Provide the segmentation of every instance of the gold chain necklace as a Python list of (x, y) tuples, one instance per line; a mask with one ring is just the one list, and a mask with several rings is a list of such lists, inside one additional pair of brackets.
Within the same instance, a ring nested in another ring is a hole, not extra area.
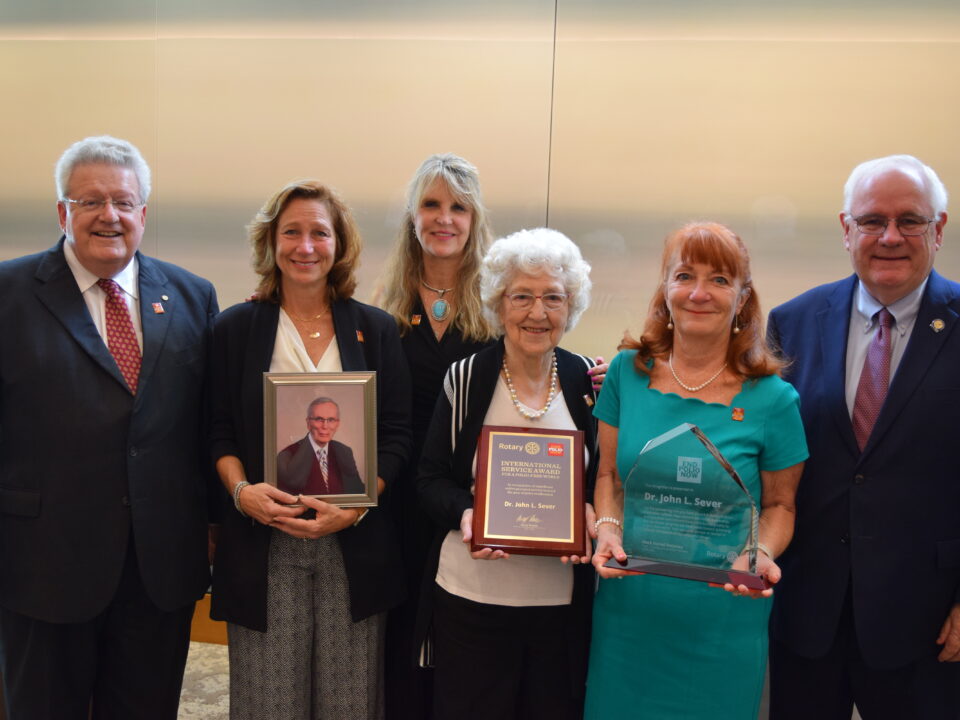
[[(289, 310), (290, 309), (283, 307), (284, 310), (290, 319), (303, 323), (312, 323), (322, 318), (330, 312), (329, 308), (316, 315), (311, 318), (301, 318), (293, 315)], [(307, 334), (309, 338), (314, 339), (319, 338), (321, 334), (318, 330)]]

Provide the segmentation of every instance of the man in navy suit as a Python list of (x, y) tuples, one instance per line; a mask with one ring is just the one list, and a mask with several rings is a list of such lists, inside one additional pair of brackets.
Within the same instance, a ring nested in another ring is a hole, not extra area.
[(208, 587), (206, 468), (203, 418), (209, 336), (218, 305), (212, 284), (175, 266), (140, 254), (151, 174), (139, 151), (128, 142), (105, 136), (83, 139), (63, 153), (56, 170), (61, 241), (45, 252), (0, 263), (0, 627), (0, 658), (8, 717), (33, 720), (131, 718), (176, 719), (194, 602)]
[[(340, 426), (339, 405), (330, 397), (317, 397), (308, 406), (306, 420), (308, 434), (301, 440), (286, 447), (278, 454), (277, 463), (278, 488), (292, 494), (317, 495), (356, 494), (365, 492), (351, 448), (333, 439)], [(325, 469), (321, 467), (321, 460), (326, 465)]]
[(841, 225), (855, 275), (815, 288), (775, 309), (770, 316), (769, 337), (792, 362), (785, 376), (799, 391), (810, 453), (797, 494), (797, 521), (793, 542), (779, 561), (784, 577), (775, 590), (771, 629), (771, 719), (849, 720), (854, 702), (864, 720), (953, 719), (960, 717), (960, 479), (960, 286), (932, 270), (947, 219), (945, 188), (933, 170), (911, 156), (898, 155), (859, 164), (846, 183)]

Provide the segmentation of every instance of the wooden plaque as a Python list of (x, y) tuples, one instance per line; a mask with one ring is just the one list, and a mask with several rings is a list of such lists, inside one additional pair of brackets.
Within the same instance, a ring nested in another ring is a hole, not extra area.
[(479, 442), (471, 550), (492, 548), (511, 553), (550, 556), (581, 555), (585, 554), (584, 503), (584, 466), (583, 433), (579, 431), (493, 426), (483, 426)]

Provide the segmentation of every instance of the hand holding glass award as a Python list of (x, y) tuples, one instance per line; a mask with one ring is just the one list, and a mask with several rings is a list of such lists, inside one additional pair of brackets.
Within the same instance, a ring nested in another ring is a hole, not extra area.
[[(759, 514), (756, 503), (734, 468), (696, 425), (684, 423), (646, 443), (624, 481), (623, 548), (628, 556), (625, 566), (612, 558), (605, 566), (623, 570), (662, 575), (719, 584), (743, 585), (752, 590), (762, 590), (771, 586), (757, 571), (758, 531)], [(749, 560), (747, 571), (733, 569), (734, 563), (744, 552)]]

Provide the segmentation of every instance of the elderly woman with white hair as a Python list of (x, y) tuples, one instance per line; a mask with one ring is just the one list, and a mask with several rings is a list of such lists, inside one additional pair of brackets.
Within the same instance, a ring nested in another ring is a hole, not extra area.
[[(592, 417), (593, 385), (586, 372), (594, 361), (558, 348), (562, 334), (573, 327), (589, 303), (590, 269), (574, 243), (559, 232), (543, 228), (520, 231), (493, 243), (481, 267), (481, 295), (487, 319), (502, 338), (496, 344), (453, 364), (447, 372), (422, 454), (418, 482), (422, 505), (440, 528), (427, 571), (435, 581), (432, 598), (425, 598), (424, 616), (432, 614), (435, 671), (434, 718), (548, 718), (552, 720), (579, 717), (582, 704), (593, 571), (577, 556), (566, 563), (551, 557), (511, 555), (488, 548), (472, 552), (473, 487), (478, 439), (483, 425), (580, 430), (585, 434), (586, 497), (590, 499), (595, 471), (595, 422)], [(586, 527), (593, 528), (593, 508), (585, 504)]]

